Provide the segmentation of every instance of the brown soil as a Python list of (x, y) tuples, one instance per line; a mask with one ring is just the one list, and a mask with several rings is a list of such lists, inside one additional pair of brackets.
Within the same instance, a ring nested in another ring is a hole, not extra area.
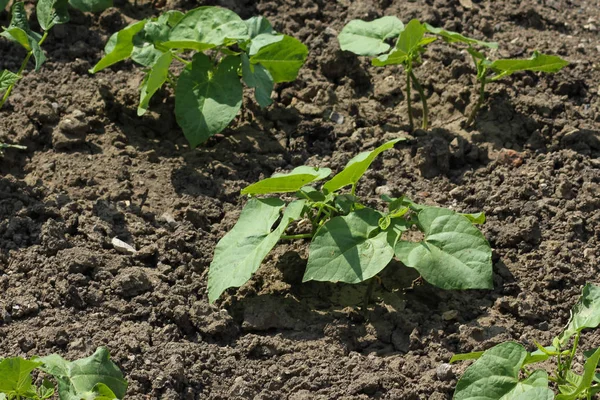
[[(568, 320), (568, 311), (586, 282), (598, 282), (598, 259), (600, 255), (600, 84), (598, 34), (600, 8), (596, 2), (577, 0), (472, 1), (429, 0), (425, 1), (228, 0), (199, 2), (226, 6), (246, 17), (265, 14), (279, 31), (294, 35), (308, 45), (311, 55), (297, 82), (277, 87), (278, 101), (264, 112), (247, 99), (246, 115), (200, 149), (190, 150), (174, 120), (172, 92), (160, 91), (145, 118), (135, 116), (142, 70), (127, 62), (91, 77), (86, 71), (100, 58), (108, 35), (132, 21), (170, 9), (191, 10), (198, 2), (168, 0), (163, 9), (116, 0), (116, 7), (96, 16), (72, 12), (71, 23), (56, 28), (45, 44), (49, 61), (40, 73), (29, 72), (0, 113), (0, 141), (27, 145), (27, 152), (8, 150), (0, 165), (0, 356), (59, 353), (70, 359), (89, 355), (98, 345), (106, 345), (130, 381), (130, 399), (450, 399), (458, 376), (466, 365), (445, 366), (453, 353), (484, 349), (506, 340), (516, 340), (532, 348), (533, 338), (546, 344)], [(307, 255), (303, 243), (279, 246), (252, 281), (239, 290), (231, 290), (215, 305), (207, 304), (206, 277), (215, 244), (234, 223), (243, 203), (238, 190), (259, 178), (306, 163), (339, 169), (351, 156), (404, 133), (408, 125), (400, 68), (370, 68), (368, 61), (340, 51), (335, 37), (349, 19), (370, 19), (395, 14), (405, 22), (413, 18), (501, 44), (500, 56), (527, 57), (534, 49), (564, 56), (572, 64), (556, 75), (520, 73), (489, 86), (490, 98), (470, 132), (460, 126), (475, 99), (473, 72), (466, 55), (440, 42), (431, 46), (417, 72), (430, 96), (432, 130), (415, 132), (410, 143), (383, 154), (361, 183), (358, 191), (376, 205), (379, 193), (406, 194), (414, 200), (470, 212), (484, 210), (489, 220), (482, 228), (494, 249), (494, 291), (444, 292), (428, 285), (410, 286), (416, 275), (395, 262), (388, 267), (366, 318), (357, 308), (366, 287), (323, 283), (299, 284)], [(2, 39), (0, 68), (17, 69), (23, 54)], [(135, 256), (118, 253), (110, 242), (115, 236), (139, 249)], [(600, 334), (585, 335), (584, 345), (600, 345)]]

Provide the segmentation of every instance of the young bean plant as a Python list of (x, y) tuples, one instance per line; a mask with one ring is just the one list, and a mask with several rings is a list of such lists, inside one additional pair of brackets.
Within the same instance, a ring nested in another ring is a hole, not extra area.
[[(485, 393), (485, 400), (500, 400), (518, 399), (527, 400), (569, 400), (584, 399), (591, 400), (600, 390), (600, 374), (596, 372), (600, 359), (600, 348), (594, 348), (583, 351), (583, 366), (576, 366), (581, 334), (584, 329), (595, 328), (600, 324), (600, 287), (588, 283), (583, 289), (582, 296), (572, 310), (570, 321), (561, 334), (554, 339), (551, 346), (545, 347), (536, 342), (537, 350), (529, 353), (521, 344), (513, 342), (502, 343), (486, 351), (455, 355), (450, 362), (474, 359), (478, 360), (467, 369), (458, 382), (453, 399), (458, 400), (467, 400), (482, 399), (481, 395)], [(544, 368), (534, 368), (534, 364), (543, 363), (547, 365), (549, 360), (556, 364), (556, 368), (550, 376)]]
[[(416, 269), (427, 282), (444, 289), (488, 289), (492, 287), (491, 249), (483, 234), (472, 224), (485, 222), (484, 214), (464, 215), (448, 209), (416, 204), (405, 197), (395, 198), (383, 197), (388, 204), (386, 211), (379, 211), (364, 205), (356, 195), (356, 188), (359, 180), (377, 156), (404, 139), (396, 139), (382, 145), (374, 150), (361, 153), (351, 159), (343, 170), (318, 187), (319, 183), (331, 175), (331, 169), (301, 166), (288, 173), (279, 173), (246, 187), (241, 193), (251, 196), (234, 227), (217, 244), (208, 275), (208, 298), (213, 303), (227, 288), (240, 286), (248, 281), (274, 246), (281, 240), (310, 240), (308, 262), (302, 281), (318, 281), (358, 283), (371, 279), (384, 269), (395, 256), (408, 267)], [(423, 240), (415, 242), (402, 239), (403, 232), (416, 228), (424, 234)], [(279, 197), (260, 198), (255, 196), (289, 193), (297, 199), (287, 203)], [(294, 232), (286, 231), (295, 220)], [(349, 192), (342, 190), (349, 187)]]
[[(131, 25), (110, 37), (105, 49), (106, 54), (89, 72), (95, 73), (120, 61), (130, 58), (145, 68), (147, 72), (140, 89), (139, 116), (145, 114), (153, 95), (166, 83), (175, 89), (175, 113), (177, 121), (190, 144), (195, 147), (226, 128), (241, 108), (243, 97), (242, 81), (249, 87), (254, 89), (256, 101), (262, 108), (272, 104), (271, 95), (275, 83), (294, 81), (308, 54), (306, 46), (293, 37), (277, 33), (264, 17), (254, 17), (244, 21), (232, 11), (220, 7), (206, 6), (186, 12), (170, 11), (157, 18), (146, 19)], [(175, 59), (185, 67), (178, 77), (169, 68)], [(193, 52), (191, 60), (183, 57), (185, 52)]]
[(56, 354), (43, 357), (34, 357), (28, 360), (18, 357), (0, 359), (0, 400), (40, 400), (55, 398), (55, 386), (49, 379), (44, 379), (41, 386), (34, 385), (31, 374), (36, 369), (41, 371), (54, 378), (58, 385), (57, 395), (60, 400), (71, 400), (90, 399), (105, 400), (124, 399), (128, 384), (123, 378), (123, 375), (119, 369), (110, 359), (108, 350), (100, 346), (92, 356), (71, 362), (65, 360), (60, 356)]
[[(39, 34), (31, 29), (23, 1), (15, 1), (11, 8), (11, 20), (9, 26), (0, 32), (1, 36), (22, 46), (27, 52), (25, 57), (19, 69), (16, 73), (6, 70), (0, 71), (0, 109), (5, 104), (17, 82), (21, 79), (26, 68), (32, 56), (35, 62), (35, 70), (37, 73), (47, 58), (41, 48), (47, 38), (50, 30), (56, 25), (65, 23), (69, 21), (68, 4), (83, 11), (100, 11), (112, 5), (112, 0), (71, 0), (71, 4), (68, 0), (38, 0), (36, 6), (37, 21), (43, 33)], [(8, 2), (0, 2), (0, 10), (4, 9)]]

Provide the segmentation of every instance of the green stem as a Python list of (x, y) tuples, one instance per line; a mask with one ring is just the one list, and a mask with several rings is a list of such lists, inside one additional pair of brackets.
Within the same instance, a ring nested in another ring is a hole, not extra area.
[(363, 301), (363, 311), (366, 313), (369, 304), (371, 300), (372, 295), (374, 288), (375, 282), (375, 278), (371, 278), (369, 281), (368, 285)]
[(571, 369), (572, 361), (574, 360), (579, 342), (581, 334), (581, 332), (578, 332), (575, 337), (574, 340), (573, 347), (569, 356), (567, 363), (566, 369), (567, 371)]
[(426, 97), (423, 89), (421, 85), (411, 69), (410, 72), (410, 76), (412, 80), (415, 87), (419, 93), (423, 107), (423, 112), (422, 129), (426, 130), (428, 126), (428, 107)]
[[(16, 75), (21, 79), (22, 74), (26, 67), (33, 54), (33, 50), (30, 50), (27, 54), (18, 71)], [(13, 89), (16, 82), (8, 87), (5, 93), (0, 102), (0, 110), (7, 100), (11, 93)], [(46, 39), (48, 35), (48, 33), (46, 30), (43, 35), (38, 44), (41, 46)]]
[(187, 66), (190, 64), (191, 64), (191, 62), (184, 59), (177, 55), (173, 53), (173, 58), (181, 62)]
[(411, 88), (411, 79), (410, 74), (412, 71), (412, 66), (409, 64), (406, 68), (406, 83), (407, 103), (408, 113), (410, 130), (411, 132), (414, 128), (414, 124), (412, 111)]
[(467, 128), (471, 126), (481, 107), (484, 103), (485, 99), (485, 88), (486, 80), (485, 76), (484, 76), (480, 78), (479, 98), (475, 106), (471, 112), (466, 123)]
[(357, 184), (355, 183), (353, 183), (351, 189), (351, 195), (353, 195), (354, 197), (356, 190)]
[(289, 240), (306, 239), (314, 237), (312, 233), (308, 233), (306, 234), (287, 235), (283, 235), (279, 238), (282, 240)]

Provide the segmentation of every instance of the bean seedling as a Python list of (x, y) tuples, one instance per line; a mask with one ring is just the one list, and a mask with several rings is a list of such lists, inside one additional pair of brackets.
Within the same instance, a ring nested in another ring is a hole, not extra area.
[[(227, 288), (240, 286), (248, 281), (267, 255), (280, 240), (310, 239), (309, 255), (303, 281), (318, 281), (358, 283), (371, 279), (384, 269), (395, 255), (406, 266), (416, 269), (427, 282), (444, 289), (488, 289), (492, 287), (491, 249), (483, 234), (472, 224), (485, 222), (483, 214), (460, 214), (448, 209), (416, 204), (405, 197), (395, 198), (383, 197), (388, 204), (387, 211), (382, 212), (363, 205), (356, 195), (357, 183), (377, 156), (403, 139), (395, 139), (373, 150), (361, 153), (351, 159), (343, 170), (324, 183), (319, 190), (314, 185), (331, 175), (331, 169), (300, 166), (288, 173), (277, 174), (246, 187), (241, 193), (251, 196), (234, 227), (217, 244), (208, 275), (208, 300), (214, 302)], [(423, 240), (416, 242), (402, 240), (402, 234), (414, 227), (424, 234)], [(297, 199), (287, 203), (278, 197), (260, 198), (253, 196), (290, 193)], [(295, 232), (285, 232), (295, 220)], [(350, 193), (340, 191), (350, 186)]]
[[(3, 70), (0, 74), (0, 95), (3, 94), (0, 103), (0, 109), (5, 104), (18, 80), (20, 80), (31, 58), (35, 59), (35, 70), (37, 73), (47, 58), (41, 48), (47, 38), (50, 30), (56, 25), (65, 23), (69, 21), (68, 6), (69, 0), (38, 0), (36, 7), (37, 20), (42, 31), (42, 35), (34, 31), (30, 27), (25, 9), (24, 2), (20, 1), (14, 2), (11, 8), (11, 21), (8, 27), (3, 30), (0, 35), (22, 46), (27, 52), (25, 57), (18, 71), (14, 73), (8, 70)], [(112, 5), (112, 0), (71, 0), (71, 5), (83, 11), (100, 11)], [(7, 2), (0, 2), (0, 10), (6, 6)]]
[(43, 357), (34, 357), (28, 360), (18, 357), (7, 358), (0, 360), (0, 400), (19, 400), (23, 399), (42, 400), (53, 397), (55, 393), (55, 386), (51, 381), (44, 379), (43, 384), (38, 387), (33, 384), (31, 373), (37, 369), (53, 377), (58, 382), (58, 397), (62, 400), (94, 399), (105, 400), (122, 399), (125, 395), (128, 385), (119, 369), (110, 359), (108, 350), (100, 346), (92, 356), (71, 362), (65, 360), (60, 356), (56, 354)]
[[(95, 73), (120, 61), (130, 58), (148, 70), (142, 84), (138, 112), (140, 116), (146, 113), (151, 97), (166, 83), (175, 89), (175, 113), (177, 121), (190, 144), (195, 147), (226, 128), (241, 108), (243, 97), (242, 82), (255, 90), (255, 99), (262, 108), (272, 104), (271, 95), (275, 83), (294, 81), (308, 54), (306, 46), (293, 37), (276, 33), (270, 23), (264, 17), (254, 17), (244, 21), (232, 11), (218, 7), (206, 6), (194, 9), (184, 14), (178, 11), (170, 11), (158, 17), (139, 21), (114, 34), (109, 40), (105, 49), (106, 54), (89, 72)], [(181, 62), (185, 67), (179, 76), (175, 76), (169, 69), (173, 59)], [(182, 58), (182, 52), (194, 51), (191, 61)]]
[[(458, 400), (469, 400), (482, 399), (481, 395), (485, 393), (485, 398), (491, 400), (507, 400), (511, 399), (534, 400), (569, 400), (584, 399), (591, 400), (600, 390), (600, 374), (595, 372), (600, 360), (600, 348), (583, 351), (584, 361), (582, 374), (576, 372), (575, 365), (581, 334), (584, 329), (595, 328), (600, 324), (600, 287), (588, 283), (583, 289), (582, 296), (572, 310), (570, 321), (561, 334), (554, 339), (551, 346), (545, 347), (536, 342), (537, 350), (530, 353), (520, 344), (513, 342), (501, 343), (486, 351), (455, 355), (450, 362), (474, 359), (478, 360), (467, 369), (458, 382), (453, 399)], [(553, 360), (556, 364), (556, 369), (550, 377), (545, 369), (532, 369), (532, 364)], [(557, 397), (551, 387), (558, 391)]]

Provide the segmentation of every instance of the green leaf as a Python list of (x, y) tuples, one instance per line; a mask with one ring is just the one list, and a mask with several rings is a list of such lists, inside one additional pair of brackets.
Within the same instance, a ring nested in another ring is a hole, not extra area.
[(367, 207), (344, 216), (335, 217), (330, 220), (318, 230), (310, 245), (308, 263), (302, 282), (313, 280), (320, 281), (358, 283), (366, 280), (374, 276), (386, 267), (393, 257), (393, 248), (388, 241), (388, 233), (379, 229), (378, 222), (382, 215), (378, 212)]
[(71, 362), (66, 361), (60, 356), (55, 354), (39, 358), (44, 365), (41, 369), (54, 376), (58, 382), (59, 398), (72, 400), (86, 398), (84, 395), (94, 391), (98, 384), (105, 384), (120, 400), (124, 397), (128, 386), (127, 382), (123, 379), (123, 375), (117, 366), (110, 359), (109, 351), (104, 347), (99, 347), (92, 356)]
[(300, 166), (288, 173), (278, 173), (269, 178), (264, 179), (245, 188), (241, 192), (242, 195), (255, 195), (260, 194), (283, 193), (295, 192), (303, 188), (306, 184), (320, 180), (325, 178), (331, 174), (330, 168), (323, 168), (304, 166)]
[(518, 71), (533, 71), (551, 73), (557, 72), (570, 63), (557, 56), (551, 55), (546, 55), (535, 51), (530, 59), (503, 59), (493, 61), (489, 66), (497, 75), (493, 76), (491, 80), (497, 80)]
[(426, 281), (440, 288), (457, 290), (468, 289), (493, 289), (492, 274), (491, 249), (487, 241), (479, 230), (465, 217), (448, 209), (433, 207), (425, 207), (417, 215), (419, 227), (424, 231), (425, 237), (422, 242), (410, 242), (404, 241), (397, 244), (395, 248), (396, 256), (407, 266), (417, 269)]
[(554, 392), (548, 388), (548, 373), (544, 370), (539, 369), (535, 371), (528, 377), (522, 381), (518, 382), (513, 390), (501, 398), (501, 400), (554, 400)]
[(118, 62), (126, 59), (130, 57), (134, 48), (133, 39), (136, 34), (142, 30), (147, 22), (147, 20), (142, 20), (127, 27), (117, 33), (116, 40), (112, 46), (110, 40), (107, 44), (105, 50), (108, 50), (105, 55), (89, 72), (93, 74)]
[(576, 305), (572, 308), (570, 321), (562, 334), (558, 338), (562, 348), (573, 335), (587, 328), (597, 328), (600, 324), (600, 287), (590, 284), (586, 284), (582, 291), (582, 295)]
[(282, 41), (285, 37), (285, 35), (277, 34), (266, 33), (262, 33), (253, 38), (250, 42), (250, 46), (248, 52), (249, 55), (251, 56), (255, 54), (262, 48), (268, 45)]
[(422, 24), (428, 32), (441, 36), (446, 42), (450, 43), (454, 43), (458, 42), (467, 44), (468, 45), (478, 45), (492, 49), (498, 49), (498, 43), (494, 42), (488, 42), (482, 41), (464, 36), (461, 34), (456, 32), (445, 30), (441, 28), (436, 28), (432, 26), (427, 23)]
[(235, 117), (242, 105), (242, 85), (237, 71), (240, 64), (240, 56), (225, 56), (214, 71), (210, 57), (198, 52), (193, 58), (193, 62), (179, 76), (176, 89), (175, 110), (177, 121), (191, 146), (195, 147), (204, 142), (213, 135), (222, 131)]
[(480, 358), (484, 353), (483, 351), (476, 351), (478, 352), (473, 352), (453, 355), (449, 362), (451, 364), (458, 361), (472, 360), (476, 360)]
[(68, 6), (68, 0), (39, 0), (36, 7), (37, 18), (41, 28), (45, 31), (50, 30), (55, 24), (63, 24), (69, 21)]
[(90, 12), (95, 13), (104, 11), (104, 10), (113, 6), (113, 0), (69, 0), (69, 4), (73, 7), (83, 12)]
[(1, 35), (20, 44), (28, 51), (32, 51), (35, 61), (35, 71), (39, 71), (42, 65), (46, 59), (45, 55), (39, 45), (37, 40), (22, 29), (18, 27), (10, 27), (0, 34)]
[(249, 38), (252, 39), (261, 34), (273, 34), (274, 32), (273, 28), (270, 22), (265, 18), (261, 16), (256, 16), (248, 19), (244, 21), (247, 27)]
[(329, 192), (334, 192), (348, 185), (355, 185), (367, 170), (375, 158), (383, 151), (393, 148), (395, 144), (406, 139), (407, 138), (399, 138), (390, 141), (369, 152), (362, 152), (350, 160), (342, 171), (337, 174), (323, 186), (323, 190)]
[(258, 104), (263, 108), (269, 106), (272, 102), (271, 96), (274, 86), (274, 82), (269, 72), (261, 64), (251, 64), (246, 53), (241, 55), (242, 65), (242, 78), (246, 84), (248, 86), (255, 89), (255, 97)]
[(171, 52), (166, 52), (158, 59), (146, 76), (142, 84), (140, 96), (140, 103), (137, 112), (138, 116), (143, 115), (146, 111), (151, 98), (154, 94), (164, 83), (167, 79), (170, 65), (173, 58)]
[(467, 214), (461, 214), (471, 221), (474, 224), (483, 224), (486, 222), (486, 218), (485, 213), (481, 212), (477, 213)]
[(11, 20), (8, 28), (19, 28), (24, 31), (27, 35), (31, 35), (32, 32), (29, 26), (27, 15), (23, 1), (15, 1), (11, 7)]
[(406, 26), (399, 37), (395, 47), (390, 53), (382, 55), (372, 60), (372, 65), (379, 66), (402, 64), (411, 59), (427, 44), (436, 39), (434, 38), (423, 38), (426, 31), (425, 27), (417, 20), (413, 18)]
[(251, 198), (244, 208), (235, 226), (218, 243), (215, 249), (214, 257), (211, 263), (208, 275), (208, 296), (210, 302), (214, 302), (228, 288), (241, 286), (249, 280), (252, 275), (260, 266), (263, 260), (276, 244), (290, 223), (300, 217), (305, 204), (305, 200), (296, 200), (288, 205), (280, 222), (276, 229), (271, 231), (273, 225), (279, 216), (285, 202), (275, 198), (265, 199)]
[(305, 62), (308, 54), (308, 50), (306, 46), (295, 38), (285, 35), (284, 34), (282, 39), (276, 42), (261, 47), (250, 59), (251, 63), (256, 64), (260, 64), (267, 69), (276, 83), (292, 81), (296, 79), (299, 70)]
[(14, 85), (20, 78), (19, 76), (7, 70), (3, 70), (1, 74), (0, 75), (0, 93), (1, 93), (5, 92), (8, 88)]
[(191, 49), (198, 51), (203, 51), (218, 46), (235, 42), (237, 40), (249, 39), (247, 24), (234, 12), (221, 7), (205, 6), (194, 9), (188, 12), (171, 31), (169, 35), (169, 40), (163, 44), (168, 48)]
[(584, 365), (584, 374), (577, 379), (577, 385), (567, 394), (560, 394), (556, 396), (556, 400), (573, 400), (579, 398), (581, 394), (586, 392), (591, 386), (595, 376), (595, 372), (598, 364), (600, 360), (600, 349), (598, 349), (587, 359)]
[(366, 56), (374, 56), (385, 52), (390, 49), (390, 45), (385, 41), (397, 37), (404, 29), (404, 24), (397, 18), (393, 16), (387, 16), (368, 22), (361, 20), (353, 20), (346, 24), (338, 36), (341, 49), (345, 51), (350, 51), (356, 54)]
[(468, 368), (458, 382), (453, 397), (454, 400), (500, 400), (505, 395), (509, 394), (517, 385), (519, 372), (527, 353), (522, 345), (512, 342), (505, 342), (485, 351), (483, 355), (474, 363)]
[(18, 397), (16, 396), (30, 398), (35, 395), (35, 388), (32, 384), (31, 372), (38, 367), (42, 365), (42, 363), (23, 359), (18, 357), (3, 359), (0, 363), (0, 393), (3, 393), (7, 395), (9, 399)]

